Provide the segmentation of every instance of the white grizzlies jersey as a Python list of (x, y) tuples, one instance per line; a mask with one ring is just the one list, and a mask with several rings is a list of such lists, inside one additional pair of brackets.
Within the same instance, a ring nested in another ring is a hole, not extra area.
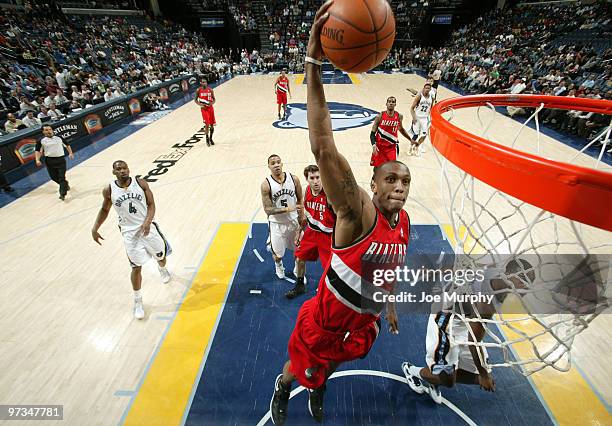
[(138, 183), (136, 178), (131, 178), (131, 182), (127, 188), (122, 188), (114, 181), (110, 182), (111, 194), (111, 201), (118, 215), (119, 226), (122, 233), (138, 229), (144, 223), (148, 210), (144, 191)]
[(433, 102), (433, 95), (430, 90), (429, 96), (425, 97), (421, 91), (420, 96), (420, 100), (416, 110), (416, 116), (422, 118), (429, 117), (429, 116)]
[[(272, 176), (268, 176), (267, 180), (270, 187), (270, 194), (273, 206), (279, 208), (290, 207), (294, 207), (297, 203), (296, 187), (291, 174), (284, 173), (284, 180), (282, 184), (276, 181)], [(297, 220), (298, 216), (298, 212), (294, 210), (288, 213), (278, 214), (269, 216), (269, 221), (279, 223), (288, 223)]]

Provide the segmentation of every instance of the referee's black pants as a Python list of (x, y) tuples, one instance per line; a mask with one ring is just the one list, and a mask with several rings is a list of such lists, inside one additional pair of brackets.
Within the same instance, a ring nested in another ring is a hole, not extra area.
[(64, 157), (45, 157), (45, 161), (48, 173), (50, 177), (54, 182), (58, 183), (60, 187), (59, 190), (60, 196), (65, 196), (67, 192), (68, 184), (65, 177), (66, 171), (66, 162)]

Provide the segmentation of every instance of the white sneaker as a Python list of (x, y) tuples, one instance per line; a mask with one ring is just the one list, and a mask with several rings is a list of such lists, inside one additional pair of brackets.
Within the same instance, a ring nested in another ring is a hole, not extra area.
[(165, 267), (158, 267), (159, 272), (163, 283), (168, 283), (171, 279), (171, 274), (169, 270)]
[(145, 315), (144, 310), (142, 299), (138, 299), (136, 300), (135, 300), (133, 313), (135, 318), (139, 320), (143, 319)]
[(435, 386), (430, 384), (429, 387), (429, 394), (433, 401), (437, 403), (438, 404), (442, 404), (442, 397), (441, 392), (438, 386)]
[(280, 262), (275, 262), (275, 270), (276, 274), (279, 279), (284, 279), (285, 277), (285, 270), (282, 261)]
[(409, 369), (413, 365), (407, 362), (403, 362), (401, 366), (408, 383), (409, 387), (415, 392), (419, 394), (423, 394), (423, 393), (427, 392), (427, 388), (424, 384), (422, 380), (418, 377), (412, 374)]

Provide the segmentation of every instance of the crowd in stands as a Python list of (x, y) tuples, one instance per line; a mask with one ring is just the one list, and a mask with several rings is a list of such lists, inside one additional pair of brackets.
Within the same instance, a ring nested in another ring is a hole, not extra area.
[[(290, 72), (302, 72), (304, 59), (310, 31), (316, 11), (322, 2), (321, 0), (274, 0), (265, 2), (264, 6), (268, 24), (267, 32), (273, 53), (268, 59), (267, 63), (283, 63)], [(419, 30), (421, 23), (424, 19), (428, 5), (422, 1), (410, 0), (389, 0), (396, 18), (397, 38), (402, 38), (407, 40), (414, 39), (414, 33)]]
[(57, 119), (90, 106), (116, 98), (185, 74), (199, 74), (213, 82), (230, 73), (233, 65), (229, 51), (220, 51), (208, 47), (202, 37), (170, 22), (120, 17), (65, 16), (57, 8), (49, 13), (29, 13), (4, 11), (0, 19), (0, 132), (13, 132), (20, 128), (40, 125), (42, 121)]
[[(260, 30), (268, 33), (272, 50), (266, 53), (242, 51), (233, 55), (231, 51), (221, 51), (208, 47), (202, 37), (170, 22), (128, 18), (64, 16), (57, 8), (44, 13), (39, 10), (22, 13), (4, 13), (0, 18), (0, 120), (8, 119), (2, 130), (10, 132), (17, 128), (39, 125), (38, 120), (56, 119), (94, 104), (112, 99), (187, 73), (203, 74), (211, 82), (230, 74), (242, 74), (275, 69), (280, 65), (292, 72), (301, 72), (311, 25), (320, 0), (272, 0), (262, 3), (269, 28)], [(441, 71), (443, 81), (457, 86), (466, 93), (534, 93), (612, 99), (612, 53), (610, 7), (605, 1), (587, 5), (577, 3), (538, 5), (486, 12), (474, 22), (456, 31), (442, 48), (398, 48), (391, 53), (385, 62), (387, 68), (420, 68)], [(541, 115), (545, 123), (585, 137), (593, 137), (607, 118), (596, 114), (552, 110)], [(406, 27), (424, 19), (425, 3), (401, 0), (391, 1), (398, 23), (398, 35)], [(256, 25), (251, 2), (239, 1), (229, 5), (242, 31), (256, 30)], [(206, 0), (212, 8), (220, 6), (219, 0)], [(522, 109), (511, 109), (512, 115), (529, 113)]]
[(268, 28), (269, 38), (273, 53), (268, 59), (268, 63), (282, 63), (286, 65), (290, 72), (303, 72), (303, 60), (314, 15), (321, 2), (313, 0), (274, 0), (265, 3), (264, 7), (268, 22)]
[[(577, 3), (528, 6), (512, 10), (495, 10), (482, 15), (473, 23), (455, 32), (443, 48), (416, 48), (393, 51), (386, 63), (402, 67), (421, 67), (431, 72), (436, 69), (442, 71), (442, 81), (456, 85), (467, 94), (482, 93), (517, 93), (612, 99), (612, 47), (610, 6), (604, 2), (587, 5)], [(609, 116), (577, 111), (551, 110), (542, 111), (540, 118), (545, 124), (585, 138), (594, 138), (609, 122)], [(508, 108), (509, 115), (527, 115), (531, 110), (519, 108)], [(580, 36), (583, 31), (590, 31), (587, 39)], [(607, 44), (597, 44), (596, 40), (607, 40)], [(573, 38), (566, 35), (573, 34)]]
[(237, 4), (233, 3), (229, 5), (229, 10), (233, 15), (240, 32), (244, 33), (257, 31), (257, 24), (252, 8), (252, 2), (248, 1), (249, 2), (240, 2)]

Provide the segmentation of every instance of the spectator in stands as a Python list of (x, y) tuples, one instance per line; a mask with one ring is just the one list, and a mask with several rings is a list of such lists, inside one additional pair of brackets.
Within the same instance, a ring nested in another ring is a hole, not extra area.
[(82, 105), (76, 100), (72, 100), (74, 101), (71, 101), (68, 107), (68, 110), (71, 112), (77, 112), (81, 110), (82, 109)]
[(37, 118), (42, 121), (51, 118), (48, 113), (49, 110), (44, 106), (41, 106), (40, 108), (40, 112), (38, 113)]
[(29, 111), (35, 112), (37, 110), (37, 106), (33, 104), (30, 100), (24, 96), (21, 99), (19, 114), (22, 116), (26, 114)]
[(595, 81), (596, 77), (594, 74), (590, 74), (588, 78), (579, 86), (582, 88), (588, 88), (590, 89), (594, 87), (595, 85)]
[(7, 116), (7, 120), (5, 124), (5, 131), (8, 133), (13, 133), (17, 131), (18, 130), (25, 129), (26, 127), (21, 120), (17, 119), (15, 115), (13, 113), (9, 113)]
[(55, 103), (52, 103), (49, 109), (47, 114), (53, 120), (59, 120), (65, 117), (65, 116), (61, 111), (57, 109)]
[(66, 85), (66, 77), (67, 71), (62, 67), (60, 67), (55, 74), (56, 82), (57, 82), (57, 86), (63, 90), (65, 90), (67, 86)]
[(111, 88), (108, 88), (106, 91), (105, 95), (104, 93), (104, 100), (107, 102), (114, 99), (116, 97)]
[(71, 88), (72, 91), (71, 96), (72, 100), (80, 101), (83, 97), (82, 93), (78, 88), (76, 85), (72, 85)]
[(54, 103), (59, 109), (66, 108), (70, 101), (64, 96), (63, 91), (61, 88), (60, 90), (58, 90), (54, 98)]
[(40, 119), (34, 116), (34, 112), (32, 111), (27, 111), (26, 117), (22, 120), (23, 124), (27, 127), (30, 128), (39, 126), (43, 125)]

